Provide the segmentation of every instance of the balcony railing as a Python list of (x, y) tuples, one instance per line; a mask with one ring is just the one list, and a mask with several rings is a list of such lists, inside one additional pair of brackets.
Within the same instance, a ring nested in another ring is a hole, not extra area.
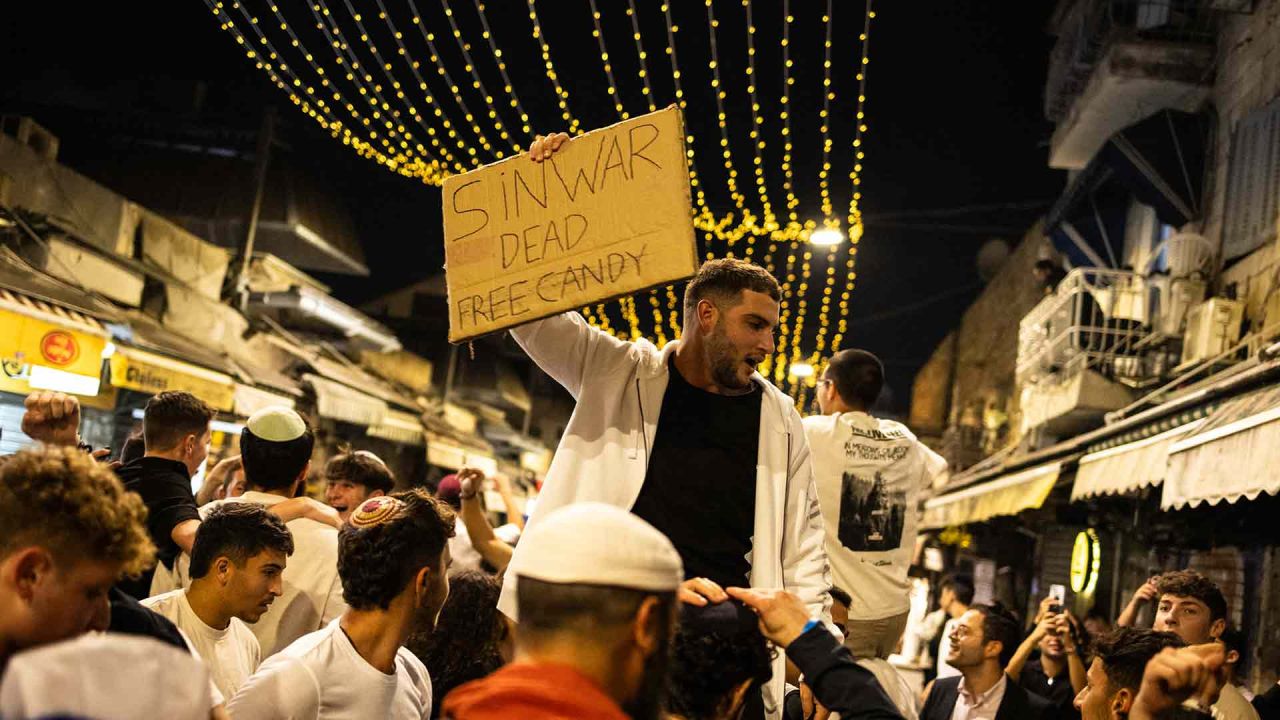
[(1042, 301), (1020, 322), (1017, 364), (1018, 385), (1026, 385), (1052, 375), (1065, 376), (1091, 369), (1118, 381), (1133, 385), (1147, 380), (1151, 372), (1146, 363), (1147, 352), (1162, 336), (1153, 329), (1154, 304), (1147, 283), (1140, 274), (1122, 270), (1083, 268), (1068, 273), (1055, 293)]
[(1050, 121), (1059, 122), (1065, 117), (1072, 103), (1085, 87), (1094, 68), (1112, 42), (1118, 39), (1143, 40), (1155, 42), (1205, 44), (1212, 45), (1215, 39), (1216, 15), (1207, 0), (1080, 0), (1066, 13), (1058, 31), (1058, 37), (1051, 54), (1045, 93), (1045, 115)]

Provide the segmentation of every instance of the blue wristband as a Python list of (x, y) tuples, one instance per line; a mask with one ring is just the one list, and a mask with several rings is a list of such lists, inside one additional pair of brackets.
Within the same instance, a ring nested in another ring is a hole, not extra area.
[(811, 619), (803, 627), (801, 635), (807, 634), (811, 630), (821, 624), (820, 620), (816, 619)]

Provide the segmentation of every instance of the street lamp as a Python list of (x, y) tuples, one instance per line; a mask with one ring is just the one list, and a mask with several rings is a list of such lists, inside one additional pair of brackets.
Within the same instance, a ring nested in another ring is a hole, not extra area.
[(801, 362), (791, 364), (789, 371), (790, 376), (802, 379), (812, 377), (815, 373), (814, 367), (810, 364)]
[(844, 239), (844, 234), (839, 230), (834, 228), (827, 227), (813, 231), (809, 238), (810, 244), (818, 246), (835, 246), (840, 244)]

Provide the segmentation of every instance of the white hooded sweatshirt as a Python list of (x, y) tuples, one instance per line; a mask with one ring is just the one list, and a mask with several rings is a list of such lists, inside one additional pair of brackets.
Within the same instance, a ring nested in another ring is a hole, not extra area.
[[(679, 344), (672, 341), (661, 351), (648, 341), (625, 342), (589, 325), (578, 313), (567, 313), (513, 329), (511, 334), (531, 358), (574, 396), (577, 405), (550, 466), (535, 511), (528, 521), (530, 529), (549, 512), (570, 504), (594, 500), (630, 510), (643, 486), (668, 380), (668, 360)], [(751, 377), (763, 390), (758, 455), (754, 530), (750, 585), (761, 588), (784, 588), (800, 596), (814, 616), (830, 624), (830, 580), (824, 546), (824, 529), (804, 431), (792, 399), (757, 373)], [(785, 660), (780, 653), (775, 661), (773, 681), (764, 688), (765, 707), (771, 719), (781, 717)], [(521, 563), (521, 548), (517, 547), (503, 586), (498, 609), (517, 620), (515, 586)]]

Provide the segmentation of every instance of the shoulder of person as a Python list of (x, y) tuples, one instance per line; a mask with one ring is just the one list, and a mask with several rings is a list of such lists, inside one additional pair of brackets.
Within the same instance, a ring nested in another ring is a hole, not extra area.
[(412, 651), (407, 648), (402, 646), (397, 651), (397, 661), (402, 664), (415, 683), (422, 685), (429, 686), (430, 682), (429, 671), (421, 659), (416, 656)]
[(184, 590), (179, 589), (170, 591), (139, 600), (139, 604), (148, 609), (158, 613), (163, 614)]

